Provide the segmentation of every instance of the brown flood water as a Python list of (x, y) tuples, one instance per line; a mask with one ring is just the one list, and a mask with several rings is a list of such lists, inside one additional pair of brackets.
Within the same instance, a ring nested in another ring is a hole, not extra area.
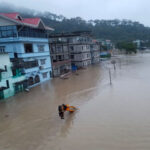
[[(109, 85), (109, 81), (108, 70), (105, 68), (107, 61), (95, 66), (90, 67), (85, 70), (79, 71), (79, 75), (73, 75), (68, 80), (54, 79), (44, 84), (34, 88), (28, 93), (21, 93), (11, 98), (6, 102), (0, 103), (0, 150), (101, 150), (150, 150), (150, 54), (142, 54), (144, 55), (129, 56), (125, 56), (117, 60), (116, 72), (111, 68), (112, 76), (112, 86)], [(57, 105), (64, 103), (76, 106), (80, 109), (72, 115), (65, 113), (65, 120), (61, 120), (58, 116), (57, 111)]]

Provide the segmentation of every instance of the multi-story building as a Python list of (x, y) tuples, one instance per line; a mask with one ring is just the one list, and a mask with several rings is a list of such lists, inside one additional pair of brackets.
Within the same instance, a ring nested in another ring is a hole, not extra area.
[(46, 26), (45, 25), (40, 18), (23, 18), (17, 13), (0, 13), (0, 51), (3, 51), (8, 53), (12, 63), (13, 63), (13, 73), (16, 74), (16, 69), (20, 69), (22, 73), (24, 73), (26, 77), (29, 88), (30, 87), (34, 86), (40, 83), (50, 79), (52, 70), (49, 49), (48, 37), (48, 33), (53, 30), (53, 29)]
[(27, 86), (26, 82), (25, 75), (22, 75), (19, 69), (16, 70), (16, 74), (13, 74), (12, 71), (12, 65), (10, 61), (9, 56), (8, 54), (4, 53), (1, 52), (0, 55), (0, 100), (3, 99), (7, 98), (14, 95), (15, 94), (19, 92), (24, 90)]
[(79, 32), (66, 33), (54, 34), (50, 36), (49, 35), (50, 41), (51, 53), (51, 57), (53, 69), (53, 74), (54, 76), (58, 76), (71, 70), (71, 66), (72, 64), (72, 69), (77, 67), (78, 68), (82, 68), (86, 67), (92, 63), (98, 63), (100, 60), (100, 44), (96, 41), (97, 42), (92, 41), (91, 32), (87, 31), (81, 31)]
[(67, 38), (63, 37), (63, 35), (61, 34), (57, 34), (50, 36), (50, 48), (52, 49), (50, 49), (52, 65), (52, 73), (54, 77), (57, 77), (63, 74), (65, 74), (71, 71), (71, 62), (69, 49), (68, 45), (68, 41)]
[(70, 35), (69, 40), (69, 49), (71, 57), (71, 61), (73, 66), (77, 66), (79, 68), (86, 67), (91, 64), (91, 56), (90, 47), (92, 40), (90, 33), (91, 32), (86, 32), (83, 31), (79, 32), (74, 32)]
[(100, 43), (98, 41), (94, 40), (93, 39), (91, 46), (91, 60), (92, 64), (99, 63), (100, 61)]
[(101, 46), (102, 50), (103, 51), (107, 51), (105, 50), (110, 51), (112, 50), (114, 46), (111, 40), (100, 40), (102, 47)]

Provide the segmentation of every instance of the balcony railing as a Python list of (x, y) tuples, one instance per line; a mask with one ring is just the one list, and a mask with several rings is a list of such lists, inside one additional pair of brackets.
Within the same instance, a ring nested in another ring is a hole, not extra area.
[(61, 65), (69, 63), (71, 63), (71, 62), (70, 58), (69, 60), (59, 61), (51, 63), (53, 64), (53, 66)]
[(0, 68), (0, 72), (7, 72), (7, 66), (5, 64), (4, 69), (2, 68)]

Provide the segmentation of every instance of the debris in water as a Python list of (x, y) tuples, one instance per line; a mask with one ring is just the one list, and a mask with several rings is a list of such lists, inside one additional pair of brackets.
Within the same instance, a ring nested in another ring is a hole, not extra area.
[(10, 116), (7, 114), (4, 116), (7, 118)]
[(27, 92), (31, 91), (27, 88), (27, 89), (24, 90)]

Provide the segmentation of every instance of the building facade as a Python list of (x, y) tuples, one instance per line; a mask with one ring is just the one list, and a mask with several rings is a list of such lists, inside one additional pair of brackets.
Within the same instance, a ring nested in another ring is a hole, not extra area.
[(91, 36), (91, 32), (87, 31), (79, 31), (81, 32), (64, 33), (54, 34), (50, 36), (49, 37), (50, 44), (51, 50), (51, 57), (53, 69), (53, 74), (54, 76), (58, 76), (71, 70), (71, 66), (73, 71), (74, 70), (81, 68), (84, 68), (93, 63), (94, 64), (100, 62), (100, 45), (97, 41), (95, 42), (93, 41)]
[(9, 55), (4, 53), (0, 53), (0, 100), (7, 98), (16, 94), (17, 93), (22, 91), (27, 87), (25, 75), (23, 75), (19, 69), (16, 70), (16, 74), (13, 74), (12, 69), (12, 65), (10, 61)]
[(57, 77), (70, 72), (71, 70), (71, 62), (69, 49), (68, 45), (68, 41), (67, 38), (61, 37), (61, 35), (54, 35), (50, 37), (50, 49), (51, 47), (50, 51), (52, 64), (52, 73), (54, 77)]
[(72, 66), (77, 66), (78, 68), (82, 68), (86, 67), (91, 64), (91, 56), (90, 47), (92, 40), (92, 39), (89, 32), (73, 32), (70, 36), (68, 40), (69, 40), (69, 49), (71, 57)]
[(51, 65), (50, 54), (49, 52), (48, 33), (53, 30), (45, 25), (40, 18), (22, 18), (18, 13), (14, 13), (8, 14), (0, 13), (0, 51), (3, 51), (8, 53), (12, 63), (13, 63), (13, 72), (15, 75), (15, 69), (20, 69), (23, 74), (25, 74), (26, 80), (27, 78), (27, 83), (28, 87), (32, 87), (38, 84), (48, 80), (51, 78), (52, 67)]
[(92, 64), (95, 64), (100, 62), (100, 43), (95, 40), (93, 40), (91, 46), (90, 45), (91, 51), (91, 60)]

